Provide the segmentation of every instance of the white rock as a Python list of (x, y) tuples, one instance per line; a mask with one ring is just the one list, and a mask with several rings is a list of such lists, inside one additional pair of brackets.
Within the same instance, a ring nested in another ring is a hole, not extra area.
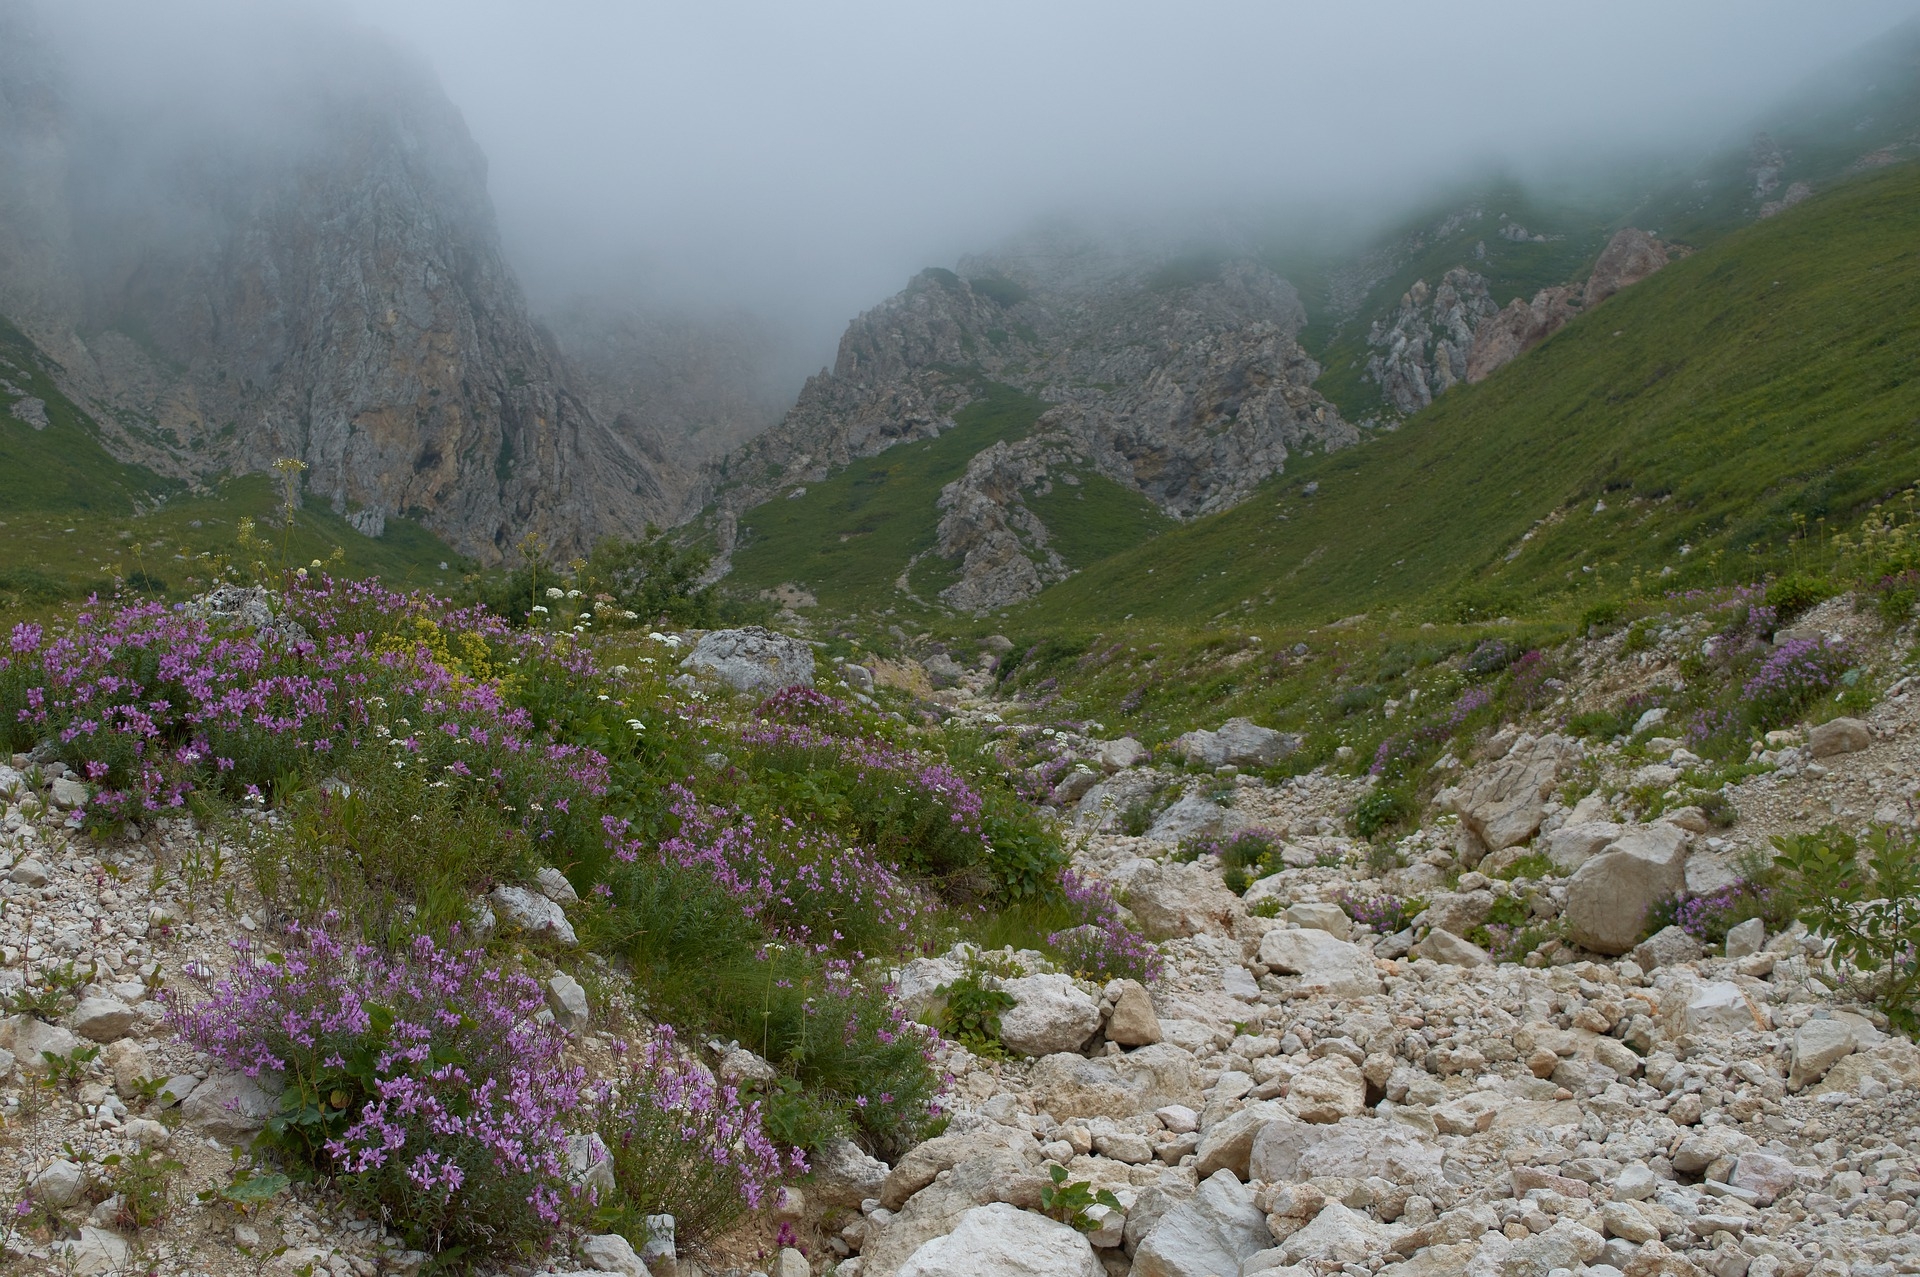
[(1648, 912), (1656, 902), (1673, 895), (1684, 886), (1684, 865), (1688, 834), (1673, 825), (1629, 826), (1607, 850), (1582, 863), (1568, 885), (1565, 913), (1571, 939), (1582, 946), (1610, 956), (1625, 953), (1640, 939)]
[(98, 1043), (112, 1043), (126, 1036), (138, 1021), (138, 1013), (116, 997), (89, 997), (81, 1000), (68, 1019), (74, 1031), (81, 1036)]
[(560, 905), (540, 894), (518, 885), (501, 885), (490, 892), (486, 900), (511, 924), (530, 934), (550, 936), (567, 945), (577, 944), (577, 938)]
[(953, 1232), (920, 1245), (899, 1269), (896, 1277), (1105, 1277), (1105, 1271), (1085, 1237), (1071, 1227), (1000, 1202), (967, 1211)]
[(1392, 1230), (1338, 1202), (1328, 1202), (1308, 1225), (1281, 1241), (1279, 1248), (1287, 1262), (1328, 1261), (1358, 1262), (1387, 1250), (1391, 1244)]
[(89, 1225), (80, 1227), (78, 1239), (56, 1242), (51, 1248), (62, 1260), (62, 1271), (76, 1277), (104, 1277), (125, 1272), (131, 1256), (130, 1247), (126, 1240), (110, 1230)]
[[(1685, 1031), (1698, 1034), (1726, 1035), (1766, 1027), (1767, 1008), (1747, 1000), (1738, 986), (1729, 982), (1708, 982), (1693, 987), (1682, 1009), (1682, 1021)], [(1763, 1023), (1756, 1023), (1756, 1013)]]
[(14, 1054), (21, 1069), (31, 1073), (45, 1072), (47, 1068), (46, 1055), (71, 1056), (81, 1045), (79, 1039), (66, 1028), (50, 1025), (31, 1016), (22, 1014), (10, 1018), (0, 1030), (0, 1039)]
[(1058, 973), (1023, 977), (1000, 982), (1001, 990), (1015, 999), (1015, 1005), (1000, 1014), (1001, 1042), (1010, 1050), (1023, 1055), (1036, 1057), (1077, 1050), (1101, 1028), (1099, 1003), (1076, 985), (1072, 978)]
[(1872, 734), (1867, 724), (1858, 719), (1841, 717), (1816, 726), (1810, 731), (1808, 739), (1808, 753), (1816, 759), (1866, 750), (1872, 745)]
[(1821, 1080), (1838, 1061), (1856, 1051), (1868, 1049), (1878, 1044), (1883, 1037), (1873, 1025), (1858, 1017), (1841, 1015), (1822, 1019), (1810, 1019), (1794, 1032), (1788, 1085), (1793, 1089), (1798, 1090)]
[(1751, 918), (1736, 925), (1728, 930), (1725, 942), (1725, 954), (1730, 959), (1745, 957), (1759, 952), (1765, 943), (1766, 933), (1764, 920), (1760, 918)]
[(20, 861), (14, 866), (9, 875), (9, 880), (15, 883), (35, 888), (45, 886), (49, 878), (48, 870), (39, 860), (30, 857)]
[(1237, 1274), (1241, 1263), (1267, 1246), (1271, 1239), (1263, 1214), (1253, 1205), (1252, 1194), (1230, 1171), (1220, 1170), (1202, 1182), (1193, 1198), (1167, 1212), (1136, 1249), (1131, 1277), (1207, 1277), (1211, 1274)]
[(561, 871), (551, 866), (546, 866), (538, 870), (533, 878), (537, 889), (550, 900), (557, 904), (575, 903), (579, 898), (571, 883)]
[(1288, 906), (1283, 916), (1297, 927), (1324, 931), (1341, 940), (1349, 940), (1351, 936), (1351, 921), (1345, 911), (1338, 904), (1313, 902), (1301, 902)]
[(1587, 861), (1618, 839), (1623, 831), (1619, 824), (1601, 820), (1575, 822), (1571, 821), (1547, 836), (1550, 860), (1561, 874), (1571, 874)]
[(31, 1182), (32, 1195), (35, 1200), (57, 1209), (65, 1209), (77, 1203), (85, 1190), (86, 1176), (79, 1166), (65, 1159), (59, 1159), (37, 1174)]
[(617, 1234), (588, 1235), (580, 1244), (580, 1253), (597, 1271), (621, 1274), (625, 1277), (649, 1277), (647, 1269), (627, 1239)]
[(1230, 765), (1261, 767), (1275, 763), (1298, 747), (1300, 738), (1256, 725), (1246, 718), (1233, 718), (1214, 731), (1199, 730), (1186, 733), (1174, 742), (1175, 749), (1190, 762), (1207, 767)]
[(1381, 985), (1371, 953), (1322, 931), (1306, 929), (1278, 929), (1267, 932), (1260, 943), (1259, 960), (1276, 972), (1299, 975), (1298, 992), (1304, 996), (1364, 997), (1381, 992)]
[(181, 1105), (182, 1114), (187, 1122), (206, 1133), (229, 1143), (247, 1138), (258, 1132), (278, 1109), (278, 1097), (270, 1094), (259, 1084), (241, 1073), (214, 1073), (194, 1088)]
[(709, 675), (742, 692), (772, 693), (794, 685), (812, 686), (816, 667), (810, 647), (801, 640), (755, 625), (737, 629), (719, 630), (704, 635), (681, 664), (682, 669)]
[(1256, 1101), (1241, 1108), (1208, 1126), (1196, 1150), (1195, 1173), (1203, 1179), (1222, 1169), (1229, 1170), (1243, 1181), (1249, 1177), (1249, 1160), (1257, 1137), (1266, 1125), (1280, 1120), (1293, 1124), (1292, 1114), (1278, 1101)]
[(562, 1027), (576, 1030), (585, 1026), (590, 1020), (591, 1012), (586, 993), (582, 985), (567, 972), (556, 972), (547, 982), (547, 999)]
[(1416, 958), (1425, 958), (1442, 964), (1466, 967), (1479, 967), (1493, 965), (1491, 955), (1483, 948), (1447, 930), (1435, 927), (1424, 939), (1412, 947), (1411, 955)]
[(1241, 907), (1238, 901), (1205, 866), (1198, 863), (1183, 864), (1172, 861), (1142, 865), (1125, 879), (1124, 903), (1135, 914), (1148, 938), (1157, 940), (1202, 935), (1228, 935), (1236, 912)]
[(1441, 1147), (1402, 1124), (1371, 1117), (1349, 1117), (1330, 1125), (1288, 1121), (1269, 1124), (1260, 1131), (1248, 1166), (1251, 1178), (1271, 1183), (1292, 1182), (1322, 1176), (1377, 1177), (1408, 1187), (1437, 1188), (1444, 1184)]
[(922, 1019), (940, 996), (940, 990), (950, 985), (965, 973), (960, 963), (944, 958), (916, 958), (906, 963), (894, 975), (894, 999), (909, 1018)]
[(1134, 767), (1146, 762), (1150, 754), (1146, 747), (1132, 737), (1123, 737), (1115, 740), (1099, 742), (1094, 753), (1095, 760), (1110, 771), (1118, 771)]
[(1196, 790), (1186, 794), (1159, 813), (1145, 836), (1149, 842), (1171, 844), (1193, 836), (1212, 834), (1221, 835), (1235, 832), (1246, 825), (1245, 817), (1232, 809), (1224, 807)]
[(70, 776), (56, 778), (50, 785), (50, 796), (55, 806), (64, 810), (69, 810), (84, 807), (90, 796), (90, 788), (86, 783)]

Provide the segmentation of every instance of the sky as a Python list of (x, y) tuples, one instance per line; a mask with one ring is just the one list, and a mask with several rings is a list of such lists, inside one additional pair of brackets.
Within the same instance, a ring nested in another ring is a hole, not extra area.
[[(751, 309), (803, 332), (803, 361), (824, 364), (845, 321), (897, 290), (914, 271), (990, 245), (1044, 216), (1197, 224), (1277, 202), (1318, 203), (1359, 224), (1401, 210), (1437, 182), (1481, 165), (1567, 165), (1651, 147), (1691, 147), (1732, 136), (1796, 82), (1920, 11), (1920, 0), (1615, 0), (1607, 5), (1476, 0), (1435, 4), (1368, 0), (1042, 0), (949, 2), (836, 0), (247, 0), (342, 12), (417, 52), (436, 72), (489, 160), (489, 183), (509, 254), (539, 306), (582, 290), (626, 290), (676, 303)], [(147, 0), (151, 13), (189, 0)]]

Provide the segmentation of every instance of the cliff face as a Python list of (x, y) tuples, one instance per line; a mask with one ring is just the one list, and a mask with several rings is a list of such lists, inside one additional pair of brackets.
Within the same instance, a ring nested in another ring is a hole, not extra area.
[(0, 307), (61, 364), (74, 392), (94, 410), (115, 452), (180, 475), (261, 469), (283, 455), (307, 462), (306, 494), (346, 511), (372, 536), (393, 513), (419, 517), (466, 553), (496, 561), (527, 535), (567, 553), (605, 532), (632, 532), (668, 505), (639, 440), (604, 426), (566, 385), (554, 346), (534, 325), (497, 241), (482, 158), (457, 111), (422, 70), (378, 46), (360, 46), (351, 75), (290, 89), (267, 106), (273, 128), (197, 128), (178, 120), (128, 118), (70, 93), (27, 5), (0, 8), (1, 164), (8, 196), (0, 217)]
[(1024, 437), (991, 443), (941, 493), (937, 553), (959, 567), (959, 578), (941, 596), (953, 606), (980, 611), (1030, 596), (1070, 571), (1026, 497), (1095, 474), (1147, 499), (1169, 516), (1186, 518), (1235, 504), (1303, 447), (1339, 447), (1359, 437), (1311, 387), (1320, 370), (1297, 343), (1305, 314), (1291, 285), (1260, 265), (1240, 260), (1169, 268), (1080, 249), (969, 258), (958, 272), (925, 271), (900, 294), (854, 321), (842, 339), (835, 365), (812, 379), (783, 423), (730, 457), (719, 471), (719, 540), (726, 551), (738, 512), (899, 443), (940, 434), (986, 380), (1009, 384), (1055, 404)]

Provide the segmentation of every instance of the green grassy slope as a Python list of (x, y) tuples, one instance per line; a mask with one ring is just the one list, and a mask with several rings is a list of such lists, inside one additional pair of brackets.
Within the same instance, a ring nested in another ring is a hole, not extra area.
[(1902, 166), (1854, 181), (1767, 222), (1740, 231), (1609, 301), (1479, 386), (1458, 388), (1396, 432), (1355, 448), (1302, 462), (1237, 509), (1193, 523), (1094, 566), (1028, 605), (1031, 622), (1071, 625), (1124, 618), (1322, 620), (1379, 608), (1410, 608), (1441, 616), (1485, 616), (1626, 587), (1635, 574), (1667, 585), (1752, 577), (1790, 533), (1796, 516), (1838, 524), (1920, 476), (1920, 166)]
[[(252, 518), (272, 546), (275, 565), (282, 554), (280, 532), (267, 523), (279, 517), (280, 497), (271, 476), (252, 474), (189, 493), (183, 484), (114, 460), (99, 442), (89, 417), (59, 392), (29, 340), (0, 320), (0, 377), (45, 402), (49, 425), (36, 431), (4, 410), (12, 396), (0, 396), (0, 614), (114, 588), (114, 580), (142, 573), (147, 587), (175, 596), (206, 585), (213, 564), (204, 555), (240, 560), (236, 541), (239, 519)], [(300, 565), (342, 549), (348, 575), (378, 575), (398, 585), (452, 584), (464, 565), (441, 539), (409, 520), (390, 519), (383, 537), (370, 539), (322, 506), (299, 509), (283, 552), (288, 562)]]
[(903, 600), (893, 584), (917, 555), (926, 555), (910, 580), (915, 592), (928, 601), (950, 580), (950, 569), (932, 555), (939, 515), (937, 503), (941, 488), (961, 475), (971, 457), (996, 442), (1022, 439), (1048, 404), (1011, 388), (991, 383), (984, 385), (982, 397), (955, 414), (955, 426), (933, 440), (896, 446), (877, 456), (861, 459), (795, 498), (776, 498), (744, 515), (729, 585), (747, 592), (794, 581), (808, 588), (827, 608), (840, 612), (895, 605)]

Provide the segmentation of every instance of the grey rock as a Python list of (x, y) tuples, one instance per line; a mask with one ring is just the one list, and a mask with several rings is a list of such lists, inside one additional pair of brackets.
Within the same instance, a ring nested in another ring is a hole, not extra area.
[(1537, 738), (1524, 735), (1518, 738), (1504, 756), (1472, 769), (1455, 788), (1445, 791), (1447, 805), (1460, 814), (1462, 823), (1483, 841), (1488, 850), (1495, 851), (1526, 841), (1538, 830), (1545, 815), (1545, 804), (1560, 775), (1584, 753), (1579, 742), (1551, 733)]
[(56, 1242), (50, 1248), (60, 1259), (62, 1270), (76, 1277), (104, 1277), (125, 1272), (131, 1257), (131, 1249), (128, 1242), (113, 1231), (93, 1225), (81, 1226), (78, 1238)]
[(1094, 754), (1095, 761), (1111, 772), (1123, 770), (1141, 765), (1150, 758), (1150, 750), (1130, 736), (1097, 743)]
[(1267, 932), (1260, 942), (1259, 960), (1277, 973), (1299, 975), (1298, 991), (1303, 995), (1323, 994), (1338, 997), (1365, 997), (1382, 990), (1371, 952), (1318, 930), (1298, 929), (1275, 929)]
[(1067, 1052), (1045, 1057), (1033, 1064), (1029, 1082), (1037, 1105), (1057, 1118), (1105, 1116), (1123, 1118), (1149, 1113), (1173, 1103), (1197, 1109), (1204, 1107), (1191, 1055), (1174, 1044), (1162, 1042), (1119, 1055), (1087, 1059)]
[(1249, 1177), (1249, 1164), (1256, 1139), (1267, 1124), (1279, 1121), (1293, 1122), (1292, 1116), (1283, 1105), (1275, 1101), (1255, 1101), (1215, 1122), (1206, 1129), (1196, 1150), (1195, 1173), (1203, 1179), (1221, 1170), (1228, 1170), (1243, 1181)]
[(1147, 832), (1146, 839), (1156, 843), (1175, 843), (1189, 837), (1232, 833), (1246, 825), (1244, 817), (1197, 792), (1189, 792), (1160, 812)]
[(1549, 857), (1557, 870), (1563, 874), (1571, 874), (1617, 839), (1623, 831), (1620, 825), (1607, 821), (1589, 821), (1577, 823), (1570, 822), (1547, 836)]
[(1356, 1262), (1381, 1253), (1389, 1248), (1393, 1234), (1390, 1229), (1336, 1201), (1327, 1203), (1309, 1224), (1282, 1240), (1279, 1248), (1288, 1263), (1341, 1261)]
[(1569, 881), (1565, 911), (1571, 940), (1600, 954), (1624, 954), (1639, 940), (1649, 910), (1658, 901), (1677, 893), (1684, 885), (1684, 865), (1688, 834), (1675, 826), (1658, 824), (1629, 827), (1607, 850), (1584, 863)]
[(813, 1153), (810, 1159), (812, 1166), (811, 1192), (824, 1206), (855, 1210), (863, 1200), (879, 1197), (890, 1168), (845, 1137), (835, 1137)]
[(1101, 1021), (1099, 1004), (1066, 975), (1033, 975), (1000, 982), (1000, 989), (1015, 999), (1015, 1005), (1001, 1013), (1001, 1042), (1009, 1049), (1023, 1055), (1036, 1057), (1077, 1050), (1099, 1031)]
[(139, 1020), (138, 1013), (118, 998), (97, 996), (82, 999), (69, 1017), (69, 1023), (74, 1031), (81, 1036), (97, 1043), (112, 1043), (126, 1036)]
[(78, 1203), (86, 1187), (86, 1176), (79, 1166), (65, 1159), (58, 1159), (32, 1178), (31, 1191), (35, 1200), (57, 1209), (65, 1209)]
[(44, 887), (49, 879), (49, 873), (45, 865), (37, 859), (30, 857), (18, 862), (8, 875), (10, 881), (33, 888)]
[(1351, 939), (1351, 920), (1343, 909), (1337, 904), (1314, 902), (1302, 902), (1288, 906), (1283, 916), (1297, 927), (1315, 929), (1328, 933), (1343, 941)]
[(1148, 938), (1158, 940), (1191, 936), (1228, 934), (1240, 903), (1203, 864), (1169, 862), (1146, 863), (1125, 878), (1121, 898), (1134, 914)]
[(897, 1270), (898, 1277), (1105, 1277), (1105, 1271), (1085, 1236), (1068, 1226), (1001, 1202), (967, 1210), (951, 1233), (925, 1242)]
[(255, 1080), (239, 1073), (216, 1072), (194, 1088), (181, 1104), (182, 1115), (188, 1123), (209, 1135), (230, 1143), (246, 1139), (257, 1133), (278, 1109), (278, 1098)]
[(49, 794), (55, 807), (65, 810), (70, 810), (84, 807), (90, 798), (90, 788), (85, 782), (70, 776), (63, 776), (53, 780), (49, 788)]
[(0, 1026), (0, 1043), (12, 1051), (22, 1069), (30, 1073), (46, 1072), (46, 1055), (69, 1057), (81, 1046), (80, 1040), (66, 1028), (48, 1024), (28, 1015), (16, 1015)]
[(571, 883), (561, 871), (551, 866), (546, 866), (538, 870), (534, 876), (534, 886), (552, 902), (562, 905), (578, 901), (578, 896)]
[(1765, 920), (1759, 918), (1750, 918), (1729, 929), (1725, 941), (1725, 955), (1731, 960), (1759, 953), (1766, 940)]
[(1164, 1215), (1135, 1250), (1132, 1277), (1208, 1277), (1212, 1274), (1237, 1274), (1241, 1263), (1267, 1246), (1271, 1239), (1263, 1214), (1254, 1206), (1251, 1193), (1229, 1170), (1219, 1170), (1203, 1181), (1192, 1199), (1175, 1207)]
[(1848, 1016), (1809, 1020), (1794, 1032), (1788, 1085), (1796, 1091), (1819, 1081), (1842, 1059), (1858, 1050), (1871, 1049), (1883, 1037), (1872, 1025), (1856, 1017)]
[(708, 674), (738, 691), (765, 694), (796, 685), (812, 686), (815, 670), (812, 649), (799, 639), (754, 625), (742, 628), (716, 631), (704, 635), (681, 664), (681, 668)]
[(649, 1277), (648, 1270), (627, 1240), (618, 1234), (603, 1234), (584, 1237), (579, 1244), (580, 1253), (597, 1271), (620, 1274), (624, 1277)]
[(1425, 938), (1413, 946), (1410, 952), (1413, 957), (1424, 958), (1444, 964), (1466, 967), (1492, 966), (1492, 957), (1485, 949), (1444, 929), (1434, 927)]
[(1127, 1048), (1150, 1045), (1162, 1041), (1162, 1030), (1150, 997), (1145, 988), (1136, 981), (1124, 980), (1104, 1031), (1109, 1040)]
[(1259, 767), (1272, 765), (1299, 747), (1299, 737), (1259, 726), (1244, 718), (1233, 718), (1214, 731), (1196, 730), (1179, 737), (1174, 743), (1174, 749), (1190, 762), (1207, 767), (1230, 765)]
[(1808, 737), (1808, 752), (1814, 759), (1867, 750), (1872, 744), (1872, 732), (1866, 723), (1858, 719), (1842, 717), (1812, 727)]
[(585, 989), (579, 982), (566, 972), (557, 972), (547, 980), (547, 1000), (562, 1027), (575, 1030), (585, 1027), (592, 1016)]
[(577, 945), (577, 938), (560, 905), (542, 895), (518, 885), (501, 885), (488, 893), (487, 900), (508, 923), (530, 934), (549, 936), (566, 945)]
[(1255, 1141), (1249, 1163), (1250, 1177), (1272, 1183), (1294, 1182), (1320, 1176), (1379, 1177), (1395, 1184), (1424, 1190), (1443, 1187), (1442, 1148), (1406, 1125), (1373, 1117), (1348, 1117), (1330, 1125), (1287, 1120), (1264, 1126)]
[(1693, 961), (1701, 957), (1704, 951), (1699, 941), (1681, 927), (1670, 924), (1632, 949), (1632, 960), (1646, 971)]

